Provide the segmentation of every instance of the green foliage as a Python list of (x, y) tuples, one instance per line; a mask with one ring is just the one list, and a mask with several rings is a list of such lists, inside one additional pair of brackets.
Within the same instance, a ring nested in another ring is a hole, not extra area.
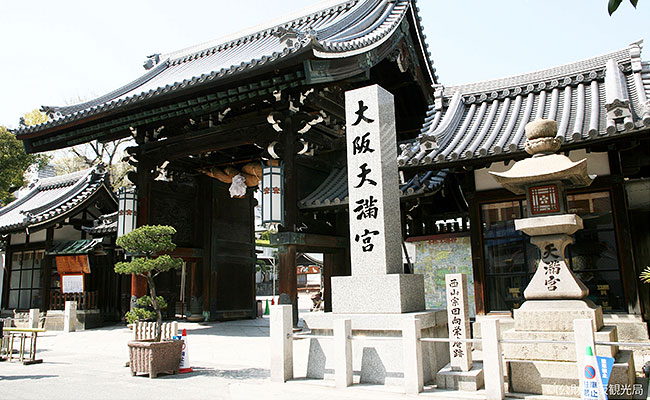
[[(136, 306), (130, 311), (125, 314), (125, 318), (127, 323), (131, 324), (137, 321), (150, 321), (156, 319), (156, 313), (153, 309), (152, 301), (150, 296), (145, 295), (137, 299)], [(158, 304), (161, 310), (166, 309), (168, 305), (162, 296), (157, 296)]]
[[(620, 5), (622, 1), (623, 0), (609, 0), (608, 3), (608, 11), (610, 16), (617, 10)], [(635, 9), (637, 6), (638, 0), (630, 0), (630, 2), (633, 6)]]
[(640, 277), (641, 281), (646, 283), (650, 284), (650, 266), (646, 266), (645, 270), (640, 274)]
[(156, 274), (160, 272), (165, 272), (174, 269), (180, 269), (182, 266), (182, 260), (178, 258), (173, 258), (168, 255), (163, 255), (155, 258), (141, 257), (135, 258), (129, 262), (124, 262), (116, 263), (114, 269), (116, 273), (125, 274), (133, 274), (145, 276), (148, 274), (152, 273)]
[(128, 324), (132, 324), (138, 321), (151, 321), (156, 319), (156, 315), (155, 311), (142, 308), (136, 307), (131, 311), (126, 312), (125, 317)]
[[(153, 226), (146, 225), (138, 228), (129, 233), (124, 235), (117, 239), (116, 243), (126, 251), (137, 256), (130, 261), (117, 263), (114, 268), (116, 273), (125, 274), (134, 274), (146, 277), (150, 295), (144, 300), (138, 300), (141, 304), (150, 305), (156, 317), (156, 341), (160, 341), (162, 317), (160, 310), (167, 304), (156, 293), (154, 277), (163, 272), (182, 268), (182, 259), (170, 257), (169, 255), (158, 255), (159, 252), (173, 251), (176, 247), (170, 238), (177, 232), (173, 227), (157, 225)], [(136, 319), (150, 315), (135, 308), (126, 315), (127, 319)]]
[(24, 177), (26, 171), (33, 165), (43, 166), (49, 161), (49, 157), (44, 155), (26, 154), (23, 147), (22, 143), (11, 133), (4, 127), (0, 125), (0, 207), (5, 205), (14, 200), (13, 193), (22, 187), (27, 183)]
[(32, 126), (41, 124), (46, 122), (50, 119), (46, 114), (42, 112), (37, 109), (31, 111), (24, 114), (23, 119), (23, 123), (28, 126)]
[(270, 236), (272, 232), (273, 231), (268, 230), (263, 232), (260, 235), (260, 239), (266, 241), (270, 241)]
[[(176, 247), (171, 238), (177, 231), (171, 226), (156, 225), (152, 226), (146, 225), (136, 229), (129, 233), (118, 238), (116, 242), (118, 246), (131, 253), (141, 254), (150, 257), (159, 252), (173, 251)], [(116, 270), (119, 273), (133, 273), (131, 272), (120, 272)]]
[[(144, 307), (144, 308), (151, 307), (152, 307), (152, 301), (150, 296), (146, 295), (137, 299), (136, 302), (137, 306)], [(160, 308), (162, 310), (166, 309), (168, 305), (164, 298), (161, 296), (157, 296), (157, 300)]]
[(257, 260), (256, 265), (256, 271), (265, 274), (271, 271), (272, 269), (272, 267), (264, 262), (263, 260)]

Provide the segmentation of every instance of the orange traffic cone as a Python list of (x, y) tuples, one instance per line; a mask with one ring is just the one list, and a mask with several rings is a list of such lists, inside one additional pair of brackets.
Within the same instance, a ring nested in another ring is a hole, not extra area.
[(188, 352), (188, 348), (187, 343), (188, 345), (186, 329), (183, 329), (182, 334), (181, 340), (183, 341), (183, 349), (182, 353), (180, 366), (179, 373), (184, 373), (193, 372), (193, 371), (190, 365)]

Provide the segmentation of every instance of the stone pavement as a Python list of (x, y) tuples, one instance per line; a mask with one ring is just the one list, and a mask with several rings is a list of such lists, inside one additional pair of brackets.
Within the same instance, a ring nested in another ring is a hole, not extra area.
[[(125, 363), (128, 359), (127, 342), (132, 338), (132, 331), (122, 325), (118, 325), (74, 333), (47, 332), (38, 338), (38, 357), (45, 361), (41, 364), (26, 366), (16, 362), (0, 362), (0, 399), (66, 399), (172, 399), (176, 400), (207, 399), (223, 400), (248, 399), (334, 399), (367, 400), (410, 399), (478, 399), (485, 398), (482, 392), (468, 393), (441, 391), (428, 388), (418, 396), (402, 394), (402, 387), (355, 385), (346, 389), (335, 389), (333, 381), (297, 379), (286, 384), (272, 383), (270, 379), (269, 319), (265, 317), (256, 320), (204, 323), (179, 323), (180, 327), (188, 330), (189, 358), (196, 372), (177, 375), (162, 375), (153, 380), (145, 376), (132, 377)], [(308, 340), (295, 341), (295, 377), (305, 376)]]

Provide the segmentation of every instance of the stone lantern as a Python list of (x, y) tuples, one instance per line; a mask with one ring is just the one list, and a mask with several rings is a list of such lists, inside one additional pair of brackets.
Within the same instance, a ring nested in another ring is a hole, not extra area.
[(515, 220), (515, 228), (531, 236), (531, 242), (539, 248), (541, 255), (539, 266), (524, 293), (526, 300), (541, 299), (570, 299), (581, 300), (587, 296), (588, 290), (582, 282), (576, 278), (565, 262), (564, 253), (567, 245), (573, 243), (573, 239), (570, 235), (583, 228), (583, 221), (577, 214), (567, 214), (566, 189), (589, 186), (594, 177), (588, 175), (586, 158), (575, 163), (564, 155), (554, 153), (560, 148), (560, 141), (556, 138), (557, 126), (555, 121), (538, 119), (526, 125), (526, 139), (525, 150), (533, 157), (516, 162), (510, 170), (502, 173), (491, 173), (498, 183), (516, 194), (525, 194), (527, 201), (527, 218)]
[[(545, 342), (532, 344), (503, 343), (503, 351), (508, 371), (510, 391), (515, 392), (555, 395), (561, 394), (565, 397), (579, 397), (579, 376), (583, 373), (579, 361), (582, 356), (577, 354), (574, 346), (549, 341), (573, 341), (575, 337), (573, 321), (578, 318), (591, 320), (596, 340), (605, 341), (615, 341), (617, 337), (616, 327), (603, 325), (603, 309), (584, 297), (588, 296), (588, 289), (573, 273), (568, 267), (564, 256), (566, 246), (573, 242), (572, 234), (583, 228), (583, 221), (578, 215), (568, 213), (566, 189), (589, 186), (594, 177), (587, 174), (587, 159), (576, 162), (561, 154), (553, 154), (561, 147), (556, 135), (556, 122), (551, 120), (536, 120), (526, 125), (527, 141), (524, 148), (532, 157), (516, 162), (510, 170), (502, 173), (492, 173), (493, 177), (503, 186), (516, 194), (525, 194), (527, 199), (527, 211), (526, 218), (515, 220), (515, 228), (529, 235), (533, 244), (539, 248), (540, 254), (538, 266), (524, 293), (526, 300), (521, 307), (513, 311), (514, 328), (503, 331), (502, 338), (513, 340), (541, 340)], [(630, 385), (634, 383), (634, 365), (631, 352), (608, 346), (596, 346), (598, 354), (617, 358), (609, 384)], [(577, 389), (558, 393), (560, 387)]]

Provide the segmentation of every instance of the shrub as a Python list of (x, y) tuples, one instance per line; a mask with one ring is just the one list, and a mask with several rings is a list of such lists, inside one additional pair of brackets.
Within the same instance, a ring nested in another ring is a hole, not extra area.
[[(116, 244), (135, 257), (130, 261), (117, 263), (114, 268), (116, 273), (125, 274), (135, 274), (146, 278), (150, 294), (149, 301), (156, 318), (156, 341), (160, 341), (162, 320), (160, 298), (156, 293), (154, 278), (161, 273), (174, 269), (180, 269), (182, 265), (182, 260), (168, 255), (159, 255), (160, 252), (172, 252), (176, 247), (171, 238), (177, 232), (173, 227), (158, 225), (154, 226), (144, 225), (118, 238)], [(136, 315), (145, 316), (141, 311), (135, 311)]]

